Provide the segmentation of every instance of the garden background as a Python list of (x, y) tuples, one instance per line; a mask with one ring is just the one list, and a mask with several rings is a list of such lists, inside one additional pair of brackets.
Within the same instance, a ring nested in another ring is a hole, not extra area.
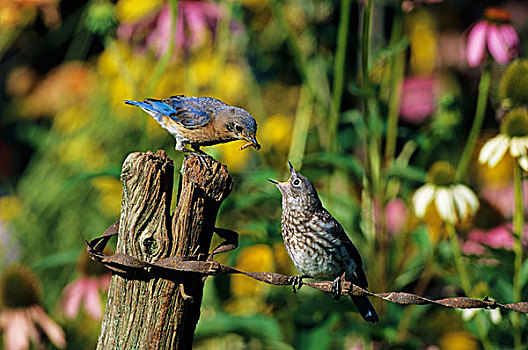
[[(234, 189), (221, 208), (217, 225), (240, 232), (240, 247), (216, 259), (246, 271), (266, 271), (297, 275), (283, 245), (280, 231), (281, 193), (265, 179), (287, 180), (288, 160), (314, 183), (326, 208), (339, 220), (362, 255), (371, 292), (404, 291), (435, 298), (451, 296), (488, 297), (504, 304), (528, 299), (524, 214), (528, 196), (523, 196), (528, 129), (528, 63), (521, 58), (528, 54), (528, 3), (524, 1), (417, 0), (393, 1), (310, 0), (154, 1), (131, 0), (103, 1), (14, 0), (0, 2), (0, 275), (0, 327), (4, 348), (23, 349), (31, 342), (75, 349), (92, 349), (96, 345), (109, 278), (106, 272), (86, 258), (84, 241), (100, 234), (119, 217), (122, 187), (119, 178), (122, 162), (130, 152), (165, 149), (179, 170), (183, 155), (174, 150), (174, 138), (141, 110), (124, 104), (123, 99), (163, 98), (177, 94), (212, 96), (246, 109), (256, 117), (261, 150), (238, 150), (243, 141), (205, 148), (206, 152), (226, 164), (234, 180)], [(289, 287), (274, 287), (239, 276), (223, 276), (207, 279), (194, 348), (361, 349), (400, 348), (433, 349), (526, 348), (526, 316), (497, 310), (456, 310), (432, 306), (406, 307), (372, 299), (382, 321), (376, 327), (362, 321), (350, 300), (333, 301), (332, 296), (306, 287), (294, 295)]]

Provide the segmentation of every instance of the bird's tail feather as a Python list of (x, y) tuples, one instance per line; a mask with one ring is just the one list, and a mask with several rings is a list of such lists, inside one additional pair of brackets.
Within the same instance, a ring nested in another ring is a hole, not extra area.
[(165, 112), (169, 112), (163, 108), (163, 103), (156, 101), (159, 104), (154, 104), (150, 101), (142, 102), (140, 101), (124, 100), (125, 103), (128, 104), (140, 107), (142, 109), (150, 115), (156, 120), (159, 122), (164, 114), (169, 116), (172, 112), (167, 113)]
[(351, 296), (351, 298), (355, 304), (360, 314), (365, 321), (375, 324), (379, 322), (379, 318), (373, 306), (370, 302), (367, 296)]

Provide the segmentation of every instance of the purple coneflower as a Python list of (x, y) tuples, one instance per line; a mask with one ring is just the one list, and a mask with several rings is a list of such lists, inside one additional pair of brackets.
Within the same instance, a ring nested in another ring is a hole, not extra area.
[(66, 317), (72, 319), (76, 317), (82, 306), (88, 315), (95, 320), (100, 320), (102, 317), (102, 303), (101, 292), (107, 292), (110, 281), (110, 272), (100, 264), (91, 260), (85, 251), (82, 251), (77, 267), (80, 272), (81, 276), (64, 288), (63, 293), (61, 307)]
[[(174, 40), (175, 51), (182, 49), (193, 49), (202, 46), (206, 41), (208, 35), (214, 36), (219, 19), (226, 15), (224, 10), (220, 3), (207, 1), (178, 1), (178, 12), (177, 25)], [(169, 49), (171, 38), (171, 28), (173, 20), (173, 16), (169, 5), (165, 4), (155, 16), (149, 15), (135, 23), (130, 24), (124, 23), (119, 25), (117, 33), (119, 37), (129, 40), (141, 37), (145, 38), (142, 48), (147, 47), (153, 50), (158, 56), (162, 56)], [(239, 23), (231, 22), (231, 31), (235, 32), (243, 28)]]
[(2, 308), (0, 315), (0, 332), (3, 332), (3, 340), (4, 348), (8, 350), (17, 350), (30, 349), (32, 343), (37, 349), (44, 345), (43, 335), (52, 342), (55, 347), (60, 348), (66, 347), (65, 335), (61, 327), (54, 322), (46, 313), (40, 304), (41, 288), (40, 283), (36, 277), (29, 268), (23, 265), (12, 265), (5, 270), (0, 281), (0, 301)]
[(508, 11), (500, 8), (490, 7), (485, 10), (484, 18), (475, 24), (471, 29), (468, 36), (465, 53), (468, 64), (472, 67), (477, 67), (483, 62), (487, 49), (496, 62), (500, 64), (506, 64), (518, 56), (519, 48), (519, 38), (511, 23), (511, 17)]

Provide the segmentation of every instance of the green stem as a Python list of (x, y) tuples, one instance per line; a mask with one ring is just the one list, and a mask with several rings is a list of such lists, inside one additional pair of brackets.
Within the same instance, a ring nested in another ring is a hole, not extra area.
[(372, 10), (372, 6), (373, 0), (365, 0), (363, 12), (362, 17), (361, 42), (361, 69), (363, 84), (366, 85), (369, 76), (368, 72), (369, 68), (370, 53), (371, 43), (371, 36)]
[(482, 72), (479, 85), (477, 104), (473, 124), (464, 149), (461, 156), (456, 173), (456, 178), (458, 181), (463, 180), (473, 153), (475, 145), (481, 129), (485, 113), (491, 78), (491, 66), (487, 65)]
[(453, 224), (446, 223), (446, 229), (448, 233), (455, 261), (455, 265), (458, 271), (460, 280), (461, 282), (462, 288), (466, 296), (470, 296), (471, 292), (471, 285), (468, 276), (467, 271), (462, 261), (462, 257), (461, 250), (455, 228)]
[[(453, 224), (446, 223), (446, 227), (449, 237), (452, 248), (453, 253), (456, 267), (458, 271), (459, 276), (463, 291), (466, 296), (470, 296), (471, 292), (471, 286), (469, 278), (465, 266), (462, 261), (462, 257), (460, 245), (458, 239), (455, 228)], [(478, 334), (481, 341), (484, 349), (492, 349), (491, 344), (488, 338), (486, 330), (482, 326), (481, 322), (475, 322), (477, 329)]]
[[(521, 302), (521, 293), (522, 287), (520, 283), (521, 281), (521, 273), (523, 260), (522, 239), (524, 220), (523, 187), (522, 189), (522, 171), (519, 165), (515, 163), (514, 170), (514, 182), (515, 204), (515, 209), (513, 219), (513, 230), (515, 234), (514, 249), (515, 256), (514, 265), (513, 290), (513, 302)], [(512, 321), (514, 328), (514, 349), (522, 349), (522, 344), (521, 325), (520, 314), (514, 313)]]
[(178, 0), (170, 0), (169, 4), (172, 15), (171, 30), (168, 50), (165, 53), (158, 61), (155, 67), (145, 92), (146, 95), (150, 95), (153, 91), (156, 86), (163, 75), (173, 55), (177, 24), (178, 16)]
[(233, 11), (236, 4), (237, 6), (239, 1), (229, 1), (224, 3), (227, 9), (227, 14), (221, 18), (216, 27), (216, 30), (218, 37), (215, 44), (215, 48), (217, 60), (217, 64), (215, 67), (212, 81), (213, 85), (213, 89), (211, 90), (215, 93), (218, 93), (222, 74), (225, 64), (227, 56), (227, 53), (230, 41), (230, 27)]
[[(391, 166), (394, 159), (397, 139), (397, 132), (401, 95), (401, 89), (404, 73), (405, 64), (404, 53), (400, 51), (394, 58), (392, 65), (391, 93), (388, 110), (386, 133), (385, 154), (385, 165), (389, 167)], [(403, 31), (403, 13), (400, 6), (396, 6), (396, 12), (394, 18), (391, 41), (391, 45), (393, 45), (401, 39)]]
[(300, 92), (299, 101), (297, 106), (297, 110), (294, 123), (288, 156), (288, 159), (299, 169), (301, 169), (303, 160), (310, 122), (313, 106), (313, 97), (309, 89), (306, 85), (302, 85)]
[(336, 52), (335, 56), (333, 78), (333, 90), (332, 103), (328, 131), (328, 139), (327, 150), (330, 152), (335, 152), (337, 148), (337, 131), (343, 90), (345, 70), (346, 47), (347, 47), (350, 12), (350, 0), (341, 0), (340, 19), (338, 29)]

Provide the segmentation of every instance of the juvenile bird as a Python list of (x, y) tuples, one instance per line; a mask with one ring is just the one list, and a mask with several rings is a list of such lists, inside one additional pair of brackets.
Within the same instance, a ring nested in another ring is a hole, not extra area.
[[(363, 288), (367, 288), (368, 283), (362, 265), (362, 261), (359, 253), (337, 220), (323, 207), (315, 188), (309, 180), (294, 169), (292, 165), (288, 162), (290, 169), (290, 178), (285, 182), (268, 179), (277, 186), (282, 195), (282, 212), (281, 225), (283, 239), (288, 253), (297, 269), (301, 272), (302, 276), (296, 278), (293, 284), (294, 292), (296, 284), (301, 287), (301, 278), (307, 277), (333, 280), (332, 290), (337, 301), (340, 294), (340, 278), (344, 275), (346, 280)], [(364, 320), (371, 323), (379, 322), (378, 316), (374, 308), (366, 296), (350, 296)]]
[[(176, 95), (163, 100), (159, 100), (147, 98), (143, 102), (137, 101), (125, 100), (126, 104), (138, 106), (153, 117), (162, 127), (170, 132), (176, 139), (176, 151), (205, 155), (199, 146), (206, 146), (238, 140), (244, 140), (248, 141), (241, 149), (251, 146), (258, 150), (261, 146), (256, 139), (257, 124), (253, 116), (244, 109), (231, 106), (217, 99), (209, 97), (188, 97), (181, 95)], [(190, 144), (194, 151), (185, 148), (185, 144)]]

